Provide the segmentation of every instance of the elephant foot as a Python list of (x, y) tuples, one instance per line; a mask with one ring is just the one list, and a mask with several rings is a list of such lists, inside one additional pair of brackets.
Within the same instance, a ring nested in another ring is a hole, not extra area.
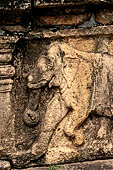
[(65, 136), (69, 138), (69, 141), (70, 139), (75, 146), (79, 146), (83, 144), (84, 140), (84, 137), (83, 132), (80, 128), (79, 130), (69, 131), (64, 130), (64, 132)]
[(47, 151), (47, 147), (43, 146), (42, 146), (43, 144), (43, 142), (41, 146), (40, 144), (36, 143), (37, 144), (33, 144), (32, 148), (28, 150), (20, 151), (15, 151), (17, 152), (13, 154), (11, 159), (12, 159), (13, 166), (19, 168), (23, 167), (21, 166), (25, 167), (32, 161), (37, 159), (41, 156)]
[(30, 163), (30, 162), (33, 158), (32, 159), (33, 156), (31, 152), (31, 150), (26, 150), (28, 151), (24, 150), (26, 151), (15, 151), (17, 152), (13, 154), (12, 158), (12, 162), (14, 166), (19, 168), (26, 165)]

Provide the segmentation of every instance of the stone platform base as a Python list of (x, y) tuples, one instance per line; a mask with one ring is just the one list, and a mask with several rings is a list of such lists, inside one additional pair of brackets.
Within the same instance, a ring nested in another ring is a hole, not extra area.
[[(69, 164), (59, 165), (51, 166), (53, 165), (46, 167), (32, 167), (25, 169), (20, 169), (23, 170), (113, 170), (113, 159), (108, 159), (110, 160), (102, 160), (90, 161), (78, 163), (73, 163)], [(16, 169), (11, 169), (14, 170), (18, 170)]]

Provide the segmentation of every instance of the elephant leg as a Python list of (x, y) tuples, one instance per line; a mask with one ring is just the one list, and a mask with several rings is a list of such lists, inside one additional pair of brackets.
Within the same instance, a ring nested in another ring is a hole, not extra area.
[(23, 114), (23, 120), (26, 125), (31, 126), (38, 124), (40, 119), (40, 114), (38, 110), (39, 101), (40, 99), (41, 91), (40, 89), (36, 90), (32, 89), (31, 93), (30, 91), (29, 100), (27, 106)]
[(32, 154), (35, 155), (36, 160), (37, 159), (45, 153), (47, 152), (49, 142), (53, 133), (53, 129), (52, 131), (41, 132), (41, 134), (39, 136), (37, 141), (35, 141), (35, 142), (32, 146)]
[(30, 163), (30, 161), (37, 159), (41, 156), (45, 154), (47, 152), (48, 146), (49, 141), (53, 133), (53, 131), (48, 131), (46, 132), (41, 132), (38, 138), (35, 142), (36, 143), (33, 143), (32, 147), (27, 150), (20, 151), (16, 150), (16, 149), (15, 147), (15, 151), (12, 155), (12, 159), (13, 165), (17, 166), (19, 169), (21, 166), (22, 165), (26, 165)]
[(84, 121), (87, 117), (87, 111), (86, 113), (84, 112), (83, 114), (79, 112), (73, 111), (70, 113), (69, 114), (67, 118), (66, 124), (64, 128), (64, 132), (65, 136), (66, 136), (72, 141), (75, 146), (79, 146), (83, 144), (84, 140), (84, 137), (82, 129), (78, 127), (84, 122)]
[(32, 147), (32, 153), (34, 156), (35, 154), (37, 158), (44, 154), (47, 150), (48, 149), (48, 145), (54, 132), (58, 125), (65, 116), (67, 112), (67, 107), (66, 109), (64, 104), (63, 104), (59, 93), (56, 93), (55, 95), (50, 102), (51, 103), (48, 103), (47, 109), (43, 119), (42, 122), (41, 126), (41, 130), (42, 130), (39, 136), (33, 144)]

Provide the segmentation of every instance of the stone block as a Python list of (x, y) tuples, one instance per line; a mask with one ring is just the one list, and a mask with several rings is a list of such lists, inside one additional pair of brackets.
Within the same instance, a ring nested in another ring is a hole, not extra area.
[(63, 14), (65, 15), (49, 16), (41, 16), (38, 18), (35, 26), (37, 25), (42, 26), (46, 26), (47, 24), (47, 26), (62, 25), (77, 25), (82, 23), (90, 18), (90, 14), (74, 15), (67, 15)]
[(103, 9), (97, 12), (96, 13), (96, 22), (98, 22), (98, 23), (106, 25), (107, 24), (112, 24), (113, 22), (113, 10), (111, 9)]

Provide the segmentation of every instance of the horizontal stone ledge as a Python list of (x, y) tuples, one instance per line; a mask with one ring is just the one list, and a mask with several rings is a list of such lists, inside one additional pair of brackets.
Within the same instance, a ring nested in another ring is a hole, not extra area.
[(11, 79), (3, 79), (5, 80), (0, 80), (0, 93), (8, 92), (12, 90), (12, 88), (13, 80)]
[(1, 42), (3, 43), (0, 42), (0, 50), (3, 49), (10, 49), (11, 48), (11, 44), (9, 43), (5, 43)]
[(31, 0), (33, 1), (29, 0), (6, 0), (2, 1), (2, 0), (0, 2), (0, 9), (4, 10), (17, 9), (22, 10), (31, 9), (31, 6), (34, 6), (35, 8), (46, 7), (63, 6), (79, 5), (95, 4), (113, 4), (113, 0)]
[(6, 62), (6, 63), (11, 61), (12, 59), (12, 54), (11, 53), (7, 54), (9, 53), (2, 53), (4, 54), (0, 54), (0, 62), (2, 63)]
[[(23, 170), (50, 170), (50, 168), (55, 170), (55, 169), (57, 170), (59, 167), (59, 170), (113, 170), (113, 159), (108, 159), (110, 160), (101, 160), (91, 161), (76, 163), (72, 163), (68, 164), (60, 165), (53, 166), (51, 165), (47, 167), (33, 167), (35, 168), (31, 167), (26, 169), (20, 169)], [(17, 169), (13, 169), (11, 170), (15, 170)]]
[(16, 43), (19, 38), (17, 37), (19, 36), (14, 35), (16, 36), (8, 36), (10, 35), (6, 36), (2, 35), (0, 37), (0, 42), (1, 44), (5, 44), (6, 43), (7, 44)]
[(14, 25), (12, 26), (3, 26), (3, 27), (1, 25), (1, 29), (2, 27), (3, 29), (4, 31), (15, 32), (27, 32), (27, 30), (23, 27), (20, 25)]
[(46, 38), (57, 38), (72, 37), (88, 36), (104, 35), (109, 35), (109, 36), (113, 35), (113, 25), (109, 26), (101, 26), (89, 28), (84, 28), (72, 29), (56, 30), (55, 32), (55, 28), (53, 31), (48, 30), (50, 31), (46, 30), (38, 32), (31, 32), (29, 33), (28, 38), (32, 39), (35, 38), (40, 38), (38, 39), (43, 38), (41, 39)]
[(2, 79), (4, 80), (0, 80), (0, 85), (2, 85), (13, 84), (13, 80), (11, 79)]
[(53, 6), (57, 6), (72, 5), (80, 5), (95, 4), (113, 4), (113, 0), (83, 0), (85, 1), (81, 0), (34, 0), (34, 6), (37, 7), (44, 7), (49, 6), (49, 7)]
[(12, 49), (6, 49), (2, 48), (4, 49), (0, 49), (0, 53), (11, 53), (12, 51)]
[(5, 77), (12, 77), (15, 73), (15, 68), (13, 66), (9, 65), (3, 65), (1, 66), (0, 67), (0, 78)]

